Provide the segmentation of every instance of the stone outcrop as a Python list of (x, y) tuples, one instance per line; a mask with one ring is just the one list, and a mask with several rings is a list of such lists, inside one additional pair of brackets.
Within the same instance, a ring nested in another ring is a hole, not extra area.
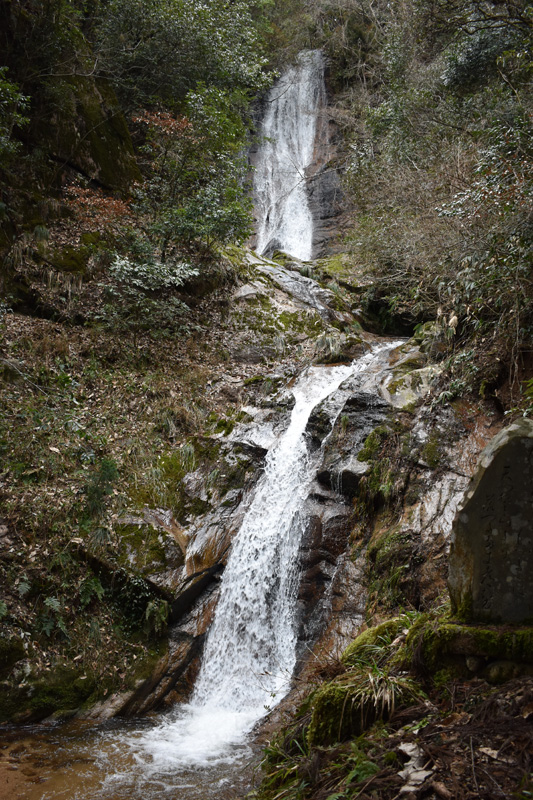
[(337, 560), (346, 550), (349, 537), (349, 522), (352, 508), (335, 492), (326, 490), (317, 483), (306, 503), (303, 512), (307, 522), (300, 550), (300, 561), (301, 579), (298, 597), (298, 610), (296, 616), (299, 622), (298, 638), (300, 651), (305, 656), (327, 624), (331, 611), (331, 587), (337, 571)]
[(309, 202), (314, 221), (313, 248), (316, 255), (321, 256), (325, 254), (331, 249), (334, 238), (338, 235), (342, 215), (345, 209), (346, 201), (341, 186), (340, 176), (333, 163), (325, 165), (314, 175), (310, 179), (308, 183), (308, 192)]
[(366, 474), (368, 466), (365, 462), (359, 460), (357, 456), (366, 438), (371, 432), (384, 418), (390, 407), (374, 393), (359, 391), (347, 397), (332, 435), (325, 445), (322, 467), (318, 475), (318, 480), (324, 485), (334, 489), (349, 498), (353, 497), (359, 484), (361, 477)]
[(318, 311), (322, 318), (326, 320), (337, 320), (337, 314), (332, 308), (335, 298), (333, 292), (320, 286), (315, 280), (299, 273), (302, 262), (288, 262), (286, 266), (282, 267), (275, 262), (249, 254), (248, 261), (256, 266), (258, 272), (264, 274), (284, 292), (303, 305)]
[(450, 556), (448, 584), (454, 612), (467, 621), (525, 623), (533, 619), (533, 490), (533, 422), (524, 419), (501, 431), (489, 444), (482, 453), (477, 471), (459, 509), (454, 523), (453, 540)]

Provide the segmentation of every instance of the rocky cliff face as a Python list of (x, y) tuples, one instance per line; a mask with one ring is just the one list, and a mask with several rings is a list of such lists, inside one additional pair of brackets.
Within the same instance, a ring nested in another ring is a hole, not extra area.
[[(4, 63), (9, 69), (9, 78), (18, 84), (31, 105), (30, 123), (20, 131), (26, 155), (32, 158), (34, 172), (25, 176), (27, 201), (33, 192), (42, 194), (41, 205), (48, 199), (44, 197), (44, 186), (59, 188), (70, 169), (107, 189), (127, 191), (133, 182), (140, 179), (140, 173), (135, 159), (129, 130), (113, 90), (106, 79), (96, 76), (95, 56), (80, 30), (60, 22), (60, 12), (55, 16), (51, 9), (42, 10), (29, 4), (2, 2), (0, 6), (0, 40)], [(62, 36), (60, 30), (61, 23), (66, 26)]]
[(342, 248), (340, 241), (347, 214), (347, 201), (342, 189), (339, 165), (342, 142), (337, 126), (328, 109), (328, 99), (325, 94), (325, 103), (319, 113), (312, 166), (307, 172), (307, 185), (309, 201), (314, 220), (313, 243), (314, 258), (322, 258)]

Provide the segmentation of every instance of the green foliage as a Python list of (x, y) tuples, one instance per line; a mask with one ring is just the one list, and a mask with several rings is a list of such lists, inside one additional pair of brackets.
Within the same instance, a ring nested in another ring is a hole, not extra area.
[(169, 613), (168, 602), (155, 595), (150, 585), (141, 576), (129, 574), (125, 569), (120, 569), (115, 573), (110, 593), (117, 616), (117, 621), (126, 635), (130, 636), (142, 630), (149, 637), (160, 637), (165, 632)]
[(348, 738), (359, 735), (369, 728), (378, 720), (387, 720), (397, 707), (403, 706), (421, 699), (423, 695), (421, 689), (412, 678), (392, 670), (375, 665), (370, 668), (352, 670), (335, 681), (325, 684), (317, 693), (313, 702), (313, 711), (308, 733), (309, 745), (316, 746), (330, 745)]
[(188, 307), (175, 294), (175, 290), (181, 286), (187, 278), (197, 274), (197, 270), (184, 262), (165, 264), (153, 260), (145, 262), (135, 262), (126, 257), (117, 256), (109, 269), (109, 281), (103, 285), (106, 302), (94, 315), (95, 320), (116, 331), (123, 331), (133, 334), (135, 344), (140, 331), (151, 332), (155, 335), (161, 331), (177, 330)]
[(515, 29), (498, 26), (494, 26), (478, 30), (471, 34), (463, 37), (461, 41), (453, 46), (448, 54), (448, 62), (443, 77), (444, 83), (447, 87), (457, 89), (470, 89), (477, 83), (485, 83), (490, 76), (496, 72), (498, 59), (503, 53), (516, 47), (525, 44), (523, 34)]
[(47, 597), (43, 602), (43, 610), (38, 620), (38, 627), (49, 639), (54, 631), (59, 631), (67, 640), (69, 636), (63, 616), (63, 609), (61, 601), (56, 597)]
[(20, 597), (23, 598), (29, 593), (31, 588), (31, 584), (27, 576), (24, 574), (18, 582), (17, 587), (17, 591)]
[(390, 619), (377, 626), (369, 628), (358, 636), (345, 650), (341, 658), (343, 664), (348, 667), (383, 666), (390, 657), (394, 643), (403, 629), (410, 628), (413, 622), (413, 614), (402, 614), (401, 616)]
[(314, 14), (314, 27), (313, 36), (318, 37), (328, 59), (328, 72), (335, 89), (342, 90), (351, 85), (358, 79), (364, 80), (376, 33), (372, 23), (372, 8), (364, 2), (354, 3), (346, 3), (341, 0), (334, 1), (320, 4)]
[(532, 378), (524, 382), (523, 394), (525, 399), (526, 405), (524, 412), (524, 416), (528, 416), (533, 414), (533, 378)]
[(82, 609), (88, 606), (95, 598), (99, 601), (104, 597), (105, 591), (99, 579), (93, 575), (89, 575), (83, 579), (79, 587), (79, 598)]
[(149, 636), (159, 637), (165, 633), (168, 621), (169, 611), (168, 601), (155, 599), (149, 601), (146, 607), (144, 617), (144, 631)]
[(146, 113), (136, 119), (146, 130), (146, 143), (144, 150), (150, 158), (147, 180), (137, 191), (137, 207), (141, 213), (147, 213), (145, 233), (161, 253), (161, 260), (165, 261), (179, 243), (205, 244), (209, 248), (215, 242), (243, 241), (251, 233), (251, 204), (245, 178), (248, 167), (242, 155), (247, 146), (248, 131), (242, 120), (240, 111), (245, 105), (245, 99), (240, 91), (227, 92), (212, 86), (202, 85), (189, 92), (186, 99), (186, 116), (175, 116), (164, 112)]
[(275, 797), (285, 800), (299, 800), (307, 795), (305, 790), (308, 786), (308, 782), (302, 774), (300, 769), (302, 762), (309, 754), (309, 747), (305, 735), (306, 727), (298, 723), (279, 733), (265, 748), (261, 764), (264, 776), (259, 796), (268, 798)]
[(112, 0), (103, 7), (97, 34), (97, 51), (122, 101), (129, 107), (147, 106), (156, 96), (172, 106), (201, 82), (224, 90), (237, 88), (257, 90), (265, 85), (264, 66), (258, 34), (250, 10), (251, 3), (246, 0), (235, 0), (230, 4), (212, 0), (200, 4), (194, 0)]
[[(345, 175), (345, 187), (357, 207), (349, 242), (353, 258), (366, 266), (374, 281), (364, 301), (369, 309), (412, 324), (439, 318), (445, 332), (440, 353), (491, 341), (500, 354), (501, 361), (519, 361), (519, 353), (530, 339), (533, 322), (533, 286), (531, 279), (533, 228), (531, 213), (533, 193), (531, 103), (531, 15), (520, 3), (495, 7), (476, 3), (469, 9), (454, 0), (411, 0), (406, 4), (390, 4), (382, 13), (374, 41), (374, 78), (358, 88), (343, 110), (343, 120), (353, 119), (351, 154)], [(492, 378), (481, 370), (475, 381), (489, 385)]]

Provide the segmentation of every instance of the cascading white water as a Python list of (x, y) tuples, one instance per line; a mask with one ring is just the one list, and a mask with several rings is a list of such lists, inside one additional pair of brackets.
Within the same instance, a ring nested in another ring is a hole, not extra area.
[(332, 411), (339, 413), (334, 404), (334, 392), (348, 376), (360, 374), (362, 380), (379, 360), (379, 353), (388, 346), (382, 345), (350, 365), (333, 367), (311, 367), (302, 375), (292, 390), (296, 401), (288, 428), (268, 454), (264, 472), (257, 486), (241, 527), (234, 540), (222, 581), (220, 597), (206, 645), (201, 669), (190, 704), (177, 709), (175, 718), (144, 734), (134, 745), (148, 772), (219, 763), (227, 758), (233, 747), (243, 742), (254, 724), (265, 714), (265, 710), (288, 690), (296, 659), (295, 610), (298, 585), (298, 554), (303, 528), (301, 508), (315, 474), (320, 453), (309, 454), (304, 432), (312, 410), (324, 398), (333, 395)]
[(288, 70), (270, 91), (267, 100), (267, 109), (262, 122), (261, 130), (262, 142), (258, 150), (254, 178), (255, 207), (257, 220), (257, 232), (256, 251), (263, 253), (273, 248), (280, 249), (299, 259), (308, 260), (312, 258), (313, 219), (308, 200), (306, 182), (306, 169), (312, 164), (317, 124), (317, 115), (325, 97), (323, 56), (321, 51), (307, 51), (300, 54), (296, 65)]

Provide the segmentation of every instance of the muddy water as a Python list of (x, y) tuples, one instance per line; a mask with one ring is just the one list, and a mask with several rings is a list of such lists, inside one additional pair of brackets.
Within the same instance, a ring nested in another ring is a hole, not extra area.
[(249, 744), (236, 745), (222, 757), (201, 765), (183, 766), (177, 771), (171, 763), (165, 767), (154, 758), (141, 757), (134, 744), (162, 722), (158, 721), (109, 722), (102, 725), (74, 722), (59, 726), (7, 730), (0, 733), (0, 800), (164, 800), (235, 800), (243, 797), (252, 786), (258, 770), (259, 748)]

